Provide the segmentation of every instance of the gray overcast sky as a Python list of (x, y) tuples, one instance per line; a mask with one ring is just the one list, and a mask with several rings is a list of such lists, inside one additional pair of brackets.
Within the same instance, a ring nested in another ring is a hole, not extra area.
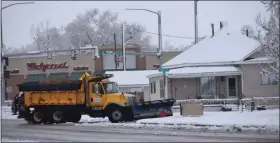
[[(34, 24), (38, 24), (44, 20), (49, 20), (51, 26), (61, 27), (65, 25), (74, 19), (78, 13), (84, 13), (87, 9), (94, 8), (98, 8), (101, 10), (109, 9), (119, 13), (119, 21), (126, 20), (130, 23), (138, 23), (144, 25), (147, 31), (157, 33), (157, 15), (143, 11), (125, 11), (124, 8), (143, 8), (155, 11), (160, 10), (162, 11), (162, 28), (163, 34), (174, 35), (179, 36), (194, 37), (194, 19), (193, 15), (194, 11), (194, 3), (191, 1), (155, 1), (151, 2), (145, 1), (130, 2), (126, 1), (119, 2), (97, 1), (50, 1), (48, 2), (35, 2), (35, 4), (29, 5), (17, 5), (3, 10), (3, 38), (4, 42), (7, 46), (17, 48), (32, 42), (32, 38), (30, 33), (31, 25)], [(219, 21), (227, 21), (229, 26), (234, 30), (239, 31), (243, 25), (255, 25), (255, 18), (258, 13), (267, 14), (264, 5), (257, 1), (198, 1), (198, 18), (199, 36), (210, 35), (211, 33), (211, 28), (210, 23), (214, 23), (216, 30), (219, 26)], [(186, 39), (171, 38), (163, 36), (163, 47), (167, 41), (174, 45), (189, 44), (194, 40)], [(157, 35), (152, 35), (152, 43), (157, 45)], [(2, 2), (2, 6), (4, 6), (14, 2)]]

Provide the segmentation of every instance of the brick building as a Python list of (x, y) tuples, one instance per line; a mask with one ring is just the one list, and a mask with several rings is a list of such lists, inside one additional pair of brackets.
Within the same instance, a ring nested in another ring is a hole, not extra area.
[[(34, 82), (39, 81), (46, 77), (59, 77), (71, 79), (78, 79), (83, 72), (87, 71), (91, 73), (103, 71), (112, 71), (116, 70), (116, 65), (114, 59), (114, 55), (107, 51), (113, 51), (115, 50), (114, 45), (109, 44), (100, 48), (100, 52), (106, 50), (108, 54), (101, 54), (99, 59), (93, 61), (92, 53), (82, 50), (77, 52), (76, 60), (71, 59), (70, 54), (53, 54), (52, 58), (48, 60), (48, 56), (45, 54), (31, 56), (27, 56), (9, 57), (9, 65), (6, 69), (10, 71), (10, 76), (7, 80), (7, 93), (4, 99), (9, 99), (13, 98), (18, 91), (17, 84), (24, 82)], [(156, 56), (127, 55), (126, 58), (126, 70), (147, 70), (154, 69), (153, 66), (154, 64), (158, 64), (158, 60)], [(126, 53), (133, 52), (135, 53), (144, 52), (143, 49), (136, 45), (129, 45), (129, 43), (126, 47)], [(163, 61), (166, 62), (180, 53), (179, 51), (173, 52), (169, 52), (165, 51), (167, 52), (163, 52)], [(117, 70), (123, 70), (123, 63), (121, 62), (117, 64)], [(122, 51), (121, 45), (117, 45), (117, 52)]]

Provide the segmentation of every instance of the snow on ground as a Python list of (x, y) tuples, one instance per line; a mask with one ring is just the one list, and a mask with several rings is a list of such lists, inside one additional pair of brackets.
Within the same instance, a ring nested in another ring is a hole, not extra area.
[(221, 132), (219, 131), (226, 132), (268, 132), (279, 133), (279, 109), (276, 110), (257, 111), (251, 112), (204, 112), (204, 115), (200, 117), (183, 117), (178, 113), (174, 113), (174, 116), (170, 117), (145, 119), (139, 120), (135, 122), (121, 123), (116, 123), (104, 122), (100, 124), (93, 124), (87, 123), (77, 124), (75, 125), (82, 126), (109, 126), (114, 127), (137, 128), (145, 128), (162, 129), (166, 128), (170, 129), (198, 131), (208, 131)]
[(3, 106), (1, 107), (2, 115), (2, 119), (17, 119), (17, 115), (12, 115), (11, 108), (11, 106)]
[(108, 122), (109, 121), (107, 117), (105, 118), (93, 118), (87, 115), (83, 115), (80, 121), (82, 123), (93, 123)]
[(3, 138), (2, 137), (1, 142), (37, 142), (39, 141), (30, 140), (26, 140), (12, 139), (7, 138)]
[[(241, 112), (236, 111), (232, 112), (204, 112), (204, 115), (199, 117), (183, 117), (178, 113), (174, 113), (174, 116), (162, 118), (158, 118), (144, 119), (134, 122), (114, 123), (110, 123), (107, 118), (92, 118), (87, 115), (83, 115), (81, 121), (75, 125), (86, 126), (104, 126), (134, 128), (147, 128), (160, 129), (167, 128), (169, 129), (199, 131), (215, 131), (238, 132), (275, 132), (279, 133), (279, 109), (275, 109), (273, 110), (258, 111), (248, 112), (249, 111)], [(17, 119), (17, 115), (12, 115), (10, 106), (4, 106), (1, 108), (2, 112), (2, 119)]]
[(154, 123), (161, 124), (189, 124), (210, 125), (232, 125), (253, 126), (279, 126), (279, 110), (275, 109), (277, 110), (256, 111), (252, 112), (204, 112), (204, 115), (199, 117), (184, 117), (179, 114), (180, 113), (175, 113), (174, 116), (170, 117), (161, 118), (147, 119), (143, 119), (136, 122), (139, 123), (151, 123), (156, 124)]

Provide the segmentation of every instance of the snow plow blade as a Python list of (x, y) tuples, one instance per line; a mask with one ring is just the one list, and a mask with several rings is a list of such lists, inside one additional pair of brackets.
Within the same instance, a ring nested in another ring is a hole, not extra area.
[(164, 99), (166, 100), (162, 100), (148, 101), (136, 104), (133, 107), (134, 115), (134, 117), (137, 121), (138, 119), (151, 118), (164, 117), (169, 116), (173, 116), (172, 108), (176, 100), (172, 99)]

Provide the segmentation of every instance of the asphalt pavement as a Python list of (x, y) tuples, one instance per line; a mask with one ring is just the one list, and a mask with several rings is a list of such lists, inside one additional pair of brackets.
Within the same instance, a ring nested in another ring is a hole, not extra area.
[(255, 134), (233, 133), (209, 133), (189, 132), (183, 131), (165, 130), (130, 128), (120, 128), (96, 126), (76, 126), (70, 123), (65, 124), (43, 125), (31, 125), (27, 124), (24, 120), (6, 120), (2, 119), (2, 129), (1, 133), (3, 139), (26, 140), (32, 140), (42, 142), (105, 142), (279, 142), (279, 135), (265, 134)]

